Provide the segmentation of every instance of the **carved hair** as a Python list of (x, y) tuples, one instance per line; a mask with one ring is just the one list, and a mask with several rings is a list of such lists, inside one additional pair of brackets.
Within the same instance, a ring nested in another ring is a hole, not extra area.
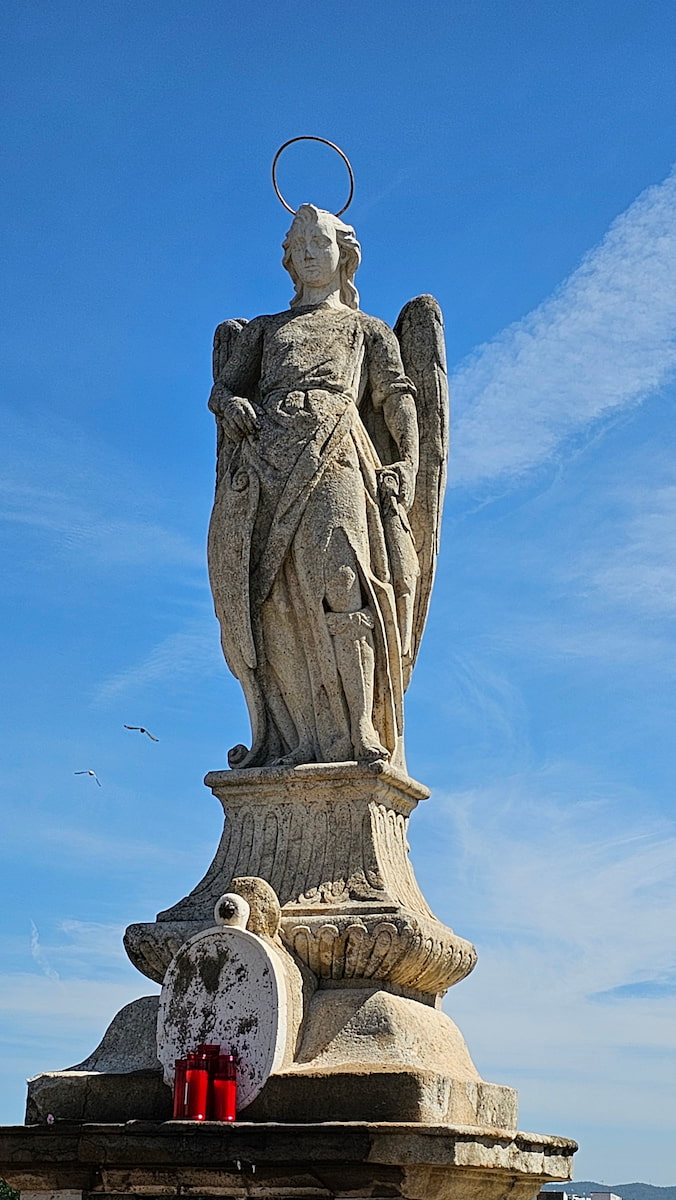
[(300, 304), (303, 286), (294, 269), (291, 256), (291, 250), (294, 231), (317, 221), (320, 216), (326, 218), (335, 231), (336, 239), (340, 252), (339, 270), (340, 274), (340, 301), (352, 309), (359, 309), (359, 294), (353, 282), (355, 274), (361, 260), (361, 247), (356, 237), (354, 229), (329, 212), (321, 210), (310, 204), (303, 204), (299, 208), (282, 245), (284, 252), (282, 264), (290, 275), (295, 287), (295, 294), (290, 307)]

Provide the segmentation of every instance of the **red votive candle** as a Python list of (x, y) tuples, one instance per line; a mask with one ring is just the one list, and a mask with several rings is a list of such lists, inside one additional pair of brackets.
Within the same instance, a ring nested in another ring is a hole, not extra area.
[(209, 1081), (208, 1056), (191, 1053), (188, 1057), (186, 1073), (186, 1107), (185, 1115), (186, 1119), (201, 1121), (207, 1119), (208, 1105)]
[(213, 1083), (215, 1071), (217, 1067), (219, 1054), (221, 1049), (219, 1044), (210, 1044), (204, 1043), (197, 1046), (197, 1054), (206, 1059), (208, 1074), (208, 1088), (206, 1112), (207, 1112), (207, 1119), (214, 1119), (213, 1114)]
[(185, 1116), (186, 1100), (186, 1079), (187, 1059), (179, 1059), (175, 1061), (175, 1074), (173, 1100), (173, 1119), (183, 1119)]
[(234, 1054), (221, 1054), (218, 1058), (218, 1063), (215, 1070), (213, 1080), (213, 1119), (221, 1121), (234, 1121), (236, 1117), (236, 1060)]

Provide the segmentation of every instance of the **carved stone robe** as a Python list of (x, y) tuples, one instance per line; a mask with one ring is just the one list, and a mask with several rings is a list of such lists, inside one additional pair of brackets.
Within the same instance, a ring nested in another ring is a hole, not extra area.
[(229, 760), (236, 767), (267, 765), (301, 745), (311, 748), (304, 761), (333, 762), (353, 759), (349, 717), (326, 615), (325, 553), (332, 538), (345, 538), (357, 562), (363, 603), (372, 616), (375, 657), (373, 724), (393, 763), (403, 767), (401, 642), (386, 539), (379, 501), (377, 473), (381, 463), (365, 427), (392, 395), (416, 393), (402, 366), (398, 342), (388, 325), (359, 311), (320, 304), (256, 318), (242, 328), (214, 388), (217, 397), (246, 396), (254, 406), (261, 431), (237, 444), (221, 438), (216, 494), (209, 534), (210, 578), (227, 664), (243, 685), (254, 731), (251, 749), (236, 747)]

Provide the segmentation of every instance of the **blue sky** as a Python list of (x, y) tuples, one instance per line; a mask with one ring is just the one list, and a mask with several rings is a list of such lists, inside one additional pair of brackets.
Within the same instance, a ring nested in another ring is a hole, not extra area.
[[(454, 401), (453, 447), (442, 551), (430, 620), (406, 709), (409, 770), (434, 789), (410, 825), (415, 870), (438, 915), (479, 946), (479, 967), (445, 999), (485, 1078), (520, 1088), (522, 1128), (578, 1137), (577, 1178), (672, 1184), (676, 1069), (676, 825), (674, 821), (676, 593), (676, 112), (672, 69), (676, 14), (670, 1), (572, 0), (328, 3), (113, 0), (5, 0), (2, 11), (3, 190), (2, 463), (3, 816), (0, 948), (0, 1121), (21, 1121), (26, 1075), (81, 1060), (123, 1002), (153, 989), (125, 960), (119, 934), (128, 922), (150, 919), (195, 884), (210, 860), (220, 829), (217, 805), (200, 781), (249, 730), (242, 700), (221, 659), (203, 552), (213, 487), (214, 432), (207, 409), (212, 329), (219, 320), (285, 308), (292, 290), (279, 262), (287, 218), (269, 186), (270, 160), (281, 141), (307, 131), (340, 142), (353, 160), (358, 188), (350, 213), (365, 252), (358, 279), (363, 308), (391, 322), (411, 295), (432, 291), (445, 312)], [(345, 180), (326, 152), (297, 148), (281, 166), (290, 201), (340, 206)], [(147, 725), (160, 743), (124, 731), (123, 723)], [(74, 771), (95, 768), (103, 787)]]

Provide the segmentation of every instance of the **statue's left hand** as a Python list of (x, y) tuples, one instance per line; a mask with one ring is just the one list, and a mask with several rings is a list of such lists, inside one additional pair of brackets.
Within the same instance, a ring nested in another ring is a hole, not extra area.
[(217, 417), (227, 437), (236, 442), (240, 441), (245, 438), (254, 436), (259, 430), (258, 418), (255, 410), (247, 398), (228, 395), (224, 398), (214, 387), (209, 403), (209, 406)]
[(415, 494), (416, 478), (417, 472), (415, 466), (407, 459), (387, 465), (386, 471), (395, 473), (399, 481), (399, 488), (398, 501), (407, 513), (413, 503)]

